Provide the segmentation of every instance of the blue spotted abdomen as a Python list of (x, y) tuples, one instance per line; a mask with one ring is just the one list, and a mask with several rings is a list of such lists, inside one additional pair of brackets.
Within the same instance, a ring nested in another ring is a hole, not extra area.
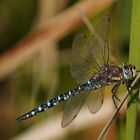
[(72, 97), (78, 95), (76, 94), (81, 94), (86, 91), (89, 91), (94, 90), (101, 87), (101, 86), (97, 80), (90, 79), (92, 80), (89, 80), (85, 83), (78, 87), (72, 90), (70, 90), (67, 92), (54, 98), (50, 100), (49, 100), (43, 104), (34, 109), (27, 113), (17, 118), (17, 122), (19, 122), (23, 120), (25, 120), (38, 114), (44, 111), (45, 111), (50, 108), (65, 100), (67, 100)]

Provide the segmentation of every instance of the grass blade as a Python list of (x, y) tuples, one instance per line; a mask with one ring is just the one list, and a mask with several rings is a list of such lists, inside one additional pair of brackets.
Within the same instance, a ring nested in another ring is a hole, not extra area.
[[(132, 9), (131, 26), (130, 43), (130, 47), (129, 62), (135, 65), (137, 69), (140, 69), (139, 57), (140, 55), (140, 38), (139, 40), (140, 32), (140, 13), (139, 15), (140, 11), (140, 2), (139, 0), (136, 0), (132, 1)], [(126, 140), (134, 140), (135, 138), (135, 133), (137, 117), (137, 103), (135, 102), (131, 102), (130, 106), (129, 107), (127, 112), (126, 125)], [(133, 93), (134, 94), (136, 94), (135, 90)], [(130, 102), (130, 99), (129, 100)]]

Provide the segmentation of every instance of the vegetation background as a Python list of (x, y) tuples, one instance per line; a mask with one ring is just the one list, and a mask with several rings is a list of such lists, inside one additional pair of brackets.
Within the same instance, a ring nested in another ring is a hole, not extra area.
[[(4, 0), (0, 2), (0, 20), (1, 18), (0, 27), (0, 140), (7, 140), (73, 140), (77, 139), (84, 140), (93, 140), (97, 139), (101, 131), (113, 112), (114, 111), (114, 107), (111, 96), (111, 86), (106, 89), (104, 104), (100, 111), (94, 115), (91, 115), (86, 108), (83, 108), (74, 121), (66, 128), (61, 128), (61, 119), (65, 102), (41, 114), (19, 124), (15, 121), (18, 116), (41, 104), (47, 100), (59, 94), (63, 93), (76, 86), (77, 84), (75, 80), (71, 75), (69, 67), (71, 55), (71, 49), (73, 40), (76, 33), (81, 32), (88, 32), (87, 26), (84, 24), (79, 15), (79, 10), (84, 12), (92, 23), (94, 25), (95, 21), (103, 14), (109, 14), (111, 19), (110, 46), (111, 53), (110, 59), (119, 64), (120, 63), (129, 61), (140, 69), (139, 59), (140, 45), (140, 21), (139, 11), (140, 3), (138, 0), (117, 0), (46, 0), (26, 0), (22, 1), (16, 0)], [(126, 104), (122, 107), (120, 117), (115, 120), (107, 136), (108, 140), (118, 139), (116, 140), (133, 139), (139, 140), (140, 136), (140, 108), (138, 104), (132, 102), (126, 116)], [(121, 86), (118, 96), (121, 98), (126, 90), (124, 86)]]

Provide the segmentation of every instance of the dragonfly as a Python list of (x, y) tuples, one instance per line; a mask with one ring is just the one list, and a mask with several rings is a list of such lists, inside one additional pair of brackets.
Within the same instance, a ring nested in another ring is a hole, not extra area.
[(99, 111), (103, 103), (104, 97), (104, 93), (105, 87), (112, 84), (114, 86), (111, 91), (112, 91), (112, 98), (115, 106), (117, 109), (116, 100), (120, 101), (121, 100), (115, 95), (120, 85), (121, 84), (125, 84), (128, 91), (131, 91), (131, 87), (128, 81), (132, 81), (136, 76), (136, 69), (134, 65), (128, 63), (124, 63), (119, 65), (115, 64), (109, 64), (109, 36), (110, 20), (107, 16), (98, 21), (98, 23), (95, 28), (96, 34), (90, 38), (85, 34), (80, 33), (75, 36), (72, 46), (72, 60), (70, 64), (70, 70), (72, 75), (76, 80), (80, 84), (77, 87), (64, 93), (53, 98), (47, 101), (41, 105), (26, 113), (20, 116), (16, 119), (17, 123), (30, 118), (55, 106), (64, 101), (66, 102), (62, 119), (61, 124), (62, 127), (65, 127), (71, 123), (76, 117), (83, 105), (86, 103), (90, 112), (94, 114)]

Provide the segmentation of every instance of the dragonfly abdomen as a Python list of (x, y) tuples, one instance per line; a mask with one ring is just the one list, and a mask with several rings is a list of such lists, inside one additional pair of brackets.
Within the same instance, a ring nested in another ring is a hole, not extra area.
[(17, 122), (19, 122), (23, 120), (25, 120), (34, 116), (44, 111), (45, 111), (50, 108), (54, 106), (55, 106), (63, 101), (67, 100), (73, 96), (75, 96), (79, 94), (81, 94), (86, 91), (89, 91), (94, 90), (101, 87), (101, 86), (97, 81), (93, 80), (88, 80), (87, 82), (76, 88), (72, 90), (70, 90), (67, 92), (61, 95), (59, 95), (54, 98), (50, 100), (49, 100), (43, 104), (34, 109), (27, 113), (17, 118)]
[(24, 114), (16, 119), (18, 123), (19, 122), (25, 120), (34, 116), (44, 111), (45, 111), (50, 108), (67, 99), (70, 97), (71, 97), (72, 93), (70, 90), (69, 92), (65, 93), (54, 98), (50, 100), (49, 100), (43, 104), (34, 109), (29, 112), (25, 114)]
[(29, 112), (25, 114), (24, 114), (16, 119), (18, 123), (19, 122), (25, 120), (34, 116), (44, 111), (45, 111), (50, 108), (58, 104), (58, 103), (62, 103), (61, 102), (70, 98), (73, 96), (78, 94), (82, 92), (84, 88), (84, 86), (79, 86), (79, 87), (72, 90), (70, 90), (67, 92), (61, 95), (59, 95), (54, 98), (50, 100), (49, 100), (43, 104), (34, 109)]

